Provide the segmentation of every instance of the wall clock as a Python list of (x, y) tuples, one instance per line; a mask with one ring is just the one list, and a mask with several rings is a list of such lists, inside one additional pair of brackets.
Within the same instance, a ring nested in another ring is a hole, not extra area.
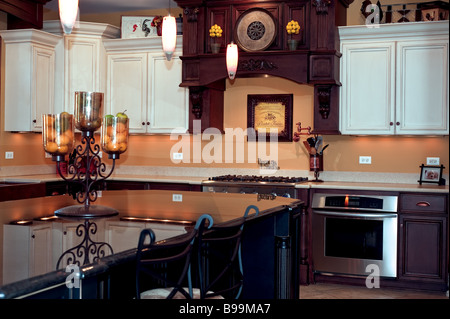
[(272, 44), (275, 39), (277, 31), (275, 21), (271, 13), (264, 9), (260, 8), (253, 8), (242, 13), (236, 22), (234, 33), (234, 38), (238, 46), (245, 51), (261, 51), (267, 49)]

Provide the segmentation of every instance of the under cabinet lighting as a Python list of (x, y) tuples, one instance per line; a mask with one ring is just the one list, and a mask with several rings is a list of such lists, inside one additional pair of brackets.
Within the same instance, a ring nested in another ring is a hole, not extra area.
[(164, 223), (176, 224), (189, 225), (193, 225), (196, 223), (192, 221), (182, 220), (160, 219), (141, 217), (125, 216), (120, 218), (121, 221), (128, 221), (145, 222)]
[(16, 220), (18, 221), (13, 221), (9, 223), (12, 225), (20, 225), (24, 226), (27, 225), (31, 225), (33, 223), (32, 220)]

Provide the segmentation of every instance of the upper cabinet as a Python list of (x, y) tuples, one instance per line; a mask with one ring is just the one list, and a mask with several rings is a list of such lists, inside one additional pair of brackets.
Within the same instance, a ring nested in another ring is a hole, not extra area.
[(182, 49), (182, 37), (178, 36), (176, 49), (170, 61), (167, 61), (162, 49), (161, 37), (130, 39), (119, 39), (104, 41), (107, 55), (106, 108), (107, 113), (115, 114), (126, 110), (126, 113), (130, 119), (130, 133), (185, 133), (188, 129), (188, 117), (189, 103), (188, 90), (180, 86), (182, 74), (182, 63), (180, 57)]
[(42, 114), (66, 112), (74, 114), (75, 92), (82, 91), (105, 92), (104, 114), (115, 114), (125, 110), (130, 119), (130, 133), (185, 133), (188, 129), (189, 96), (188, 89), (180, 86), (182, 79), (182, 63), (180, 58), (182, 51), (182, 36), (178, 36), (176, 49), (171, 61), (167, 61), (162, 49), (161, 37), (154, 37), (134, 39), (120, 39), (120, 29), (106, 24), (83, 22), (68, 35), (63, 35), (59, 21), (45, 21), (43, 30), (26, 29), (5, 31), (1, 32), (5, 53), (5, 113), (4, 122), (6, 131), (42, 131)]
[[(75, 91), (101, 92), (105, 93), (106, 87), (106, 53), (102, 42), (107, 39), (114, 39), (120, 37), (120, 28), (106, 24), (86, 22), (81, 22), (79, 28), (73, 28), (71, 35), (64, 35), (63, 40), (58, 44), (57, 49), (56, 73), (57, 79), (55, 93), (56, 112), (65, 111), (74, 114)], [(62, 35), (62, 31), (60, 21), (45, 21), (43, 30), (53, 34)]]
[(3, 41), (5, 59), (4, 70), (5, 74), (4, 91), (5, 115), (4, 126), (6, 131), (42, 131), (42, 114), (51, 113), (55, 112), (55, 101), (54, 97), (55, 87), (56, 47), (62, 37), (37, 30), (31, 29), (15, 30), (2, 31), (0, 34)]
[(448, 111), (449, 107), (449, 60), (448, 47), (449, 21), (439, 21), (437, 22), (424, 22), (387, 24), (372, 28), (364, 26), (339, 27), (341, 55), (341, 60), (340, 129), (342, 134), (405, 135), (449, 135)]

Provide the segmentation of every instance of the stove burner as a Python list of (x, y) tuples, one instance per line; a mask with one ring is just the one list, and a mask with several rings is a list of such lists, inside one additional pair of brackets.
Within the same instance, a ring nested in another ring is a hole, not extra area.
[(215, 176), (208, 179), (213, 181), (232, 182), (259, 182), (282, 183), (292, 183), (307, 182), (309, 178), (305, 177), (296, 177), (274, 176), (268, 176), (246, 175), (230, 175)]

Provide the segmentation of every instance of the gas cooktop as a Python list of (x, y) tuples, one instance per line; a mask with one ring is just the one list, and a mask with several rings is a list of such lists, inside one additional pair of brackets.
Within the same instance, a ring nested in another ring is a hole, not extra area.
[(274, 176), (269, 176), (247, 175), (222, 175), (220, 176), (210, 177), (207, 181), (227, 182), (242, 183), (260, 183), (258, 182), (265, 183), (300, 183), (309, 181), (307, 177), (296, 177)]

